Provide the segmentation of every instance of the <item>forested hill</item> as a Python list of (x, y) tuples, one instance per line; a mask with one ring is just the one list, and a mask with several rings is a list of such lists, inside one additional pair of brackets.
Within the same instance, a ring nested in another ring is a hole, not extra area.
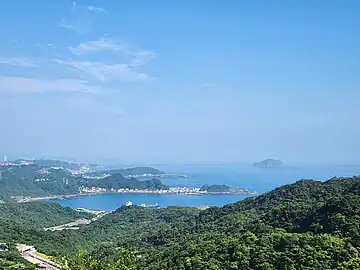
[[(91, 218), (94, 216), (88, 213), (79, 212), (72, 209), (68, 207), (66, 208), (54, 203), (34, 202), (29, 202), (27, 203), (8, 203), (0, 204), (0, 228), (4, 228), (4, 224), (9, 224), (23, 226), (29, 228), (40, 228), (49, 227), (71, 222), (77, 219), (86, 218)], [(4, 231), (0, 229), (1, 233), (0, 238), (0, 243), (4, 236)], [(7, 239), (9, 238), (7, 235)]]
[[(2, 168), (0, 175), (0, 200), (9, 200), (13, 196), (36, 196), (59, 195), (74, 194), (78, 193), (81, 188), (86, 187), (90, 188), (97, 187), (109, 189), (113, 188), (117, 189), (121, 188), (138, 189), (168, 189), (160, 180), (154, 179), (142, 181), (132, 177), (126, 177), (120, 173), (115, 173), (104, 178), (86, 178), (82, 175), (74, 175), (68, 170), (62, 168), (42, 167), (46, 164), (52, 164), (64, 165), (69, 163), (58, 161), (44, 161), (40, 160), (38, 164), (36, 163), (28, 165), (10, 166)], [(151, 168), (141, 168), (125, 169), (124, 174), (128, 176), (132, 173), (142, 172), (163, 173), (159, 170)]]
[[(134, 206), (123, 207), (76, 231), (48, 232), (24, 228), (19, 224), (12, 230), (11, 237), (19, 241), (35, 244), (38, 249), (47, 254), (59, 257), (67, 256), (70, 269), (197, 269), (242, 269), (246, 270), (295, 269), (360, 269), (360, 177), (335, 178), (325, 182), (302, 180), (290, 185), (283, 186), (265, 194), (222, 207), (212, 207), (206, 210), (182, 207), (170, 207), (162, 209), (153, 209)], [(78, 249), (88, 249), (90, 256), (82, 254), (75, 256)], [(0, 228), (0, 230), (9, 232), (9, 228)]]
[(137, 189), (144, 189), (155, 190), (168, 189), (169, 187), (165, 185), (158, 179), (153, 179), (149, 180), (141, 181), (135, 178), (125, 178), (122, 174), (118, 173), (117, 173), (102, 179), (88, 180), (82, 183), (84, 184), (82, 185), (99, 187), (109, 189), (113, 188), (118, 189), (122, 188)]
[[(72, 242), (93, 251), (93, 259), (100, 264), (108, 264), (117, 258), (117, 247), (126, 247), (134, 255), (130, 261), (124, 262), (131, 269), (274, 269), (358, 269), (360, 265), (360, 177), (351, 178), (335, 178), (325, 182), (302, 180), (290, 185), (280, 187), (268, 193), (219, 208), (213, 207), (203, 211), (187, 208), (150, 209), (138, 207), (123, 207), (75, 233), (64, 245), (65, 250), (76, 250)], [(108, 242), (107, 246), (97, 245)]]
[(149, 175), (154, 176), (164, 175), (166, 173), (165, 172), (152, 167), (130, 167), (132, 168), (115, 169), (111, 170), (107, 170), (103, 171), (104, 173), (115, 174), (120, 174), (126, 177), (137, 176)]

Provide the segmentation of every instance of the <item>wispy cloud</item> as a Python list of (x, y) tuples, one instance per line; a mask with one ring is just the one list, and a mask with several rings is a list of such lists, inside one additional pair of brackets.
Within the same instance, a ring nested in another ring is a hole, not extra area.
[(79, 34), (84, 34), (90, 31), (90, 27), (89, 23), (81, 21), (74, 21), (68, 22), (64, 20), (63, 20), (58, 23), (58, 24), (60, 27), (68, 29), (73, 31)]
[(102, 39), (90, 41), (82, 43), (75, 47), (69, 47), (70, 51), (75, 55), (79, 56), (105, 51), (110, 51), (124, 55), (124, 59), (128, 59), (129, 63), (132, 67), (137, 67), (145, 65), (157, 56), (158, 54), (152, 51), (148, 50), (141, 50), (133, 48), (130, 44), (117, 40), (105, 38), (100, 38)]
[(151, 60), (157, 56), (157, 55), (158, 54), (151, 51), (145, 50), (142, 50), (138, 51), (132, 52), (132, 57), (131, 66), (136, 67), (144, 66), (144, 65), (148, 64)]
[(51, 92), (77, 92), (95, 94), (99, 93), (104, 90), (102, 87), (90, 85), (87, 81), (74, 79), (67, 79), (47, 80), (19, 77), (0, 77), (0, 92), (4, 92), (28, 94), (36, 93)]
[(72, 2), (72, 9), (75, 10), (85, 10), (93, 12), (98, 12), (107, 13), (107, 11), (103, 8), (90, 5), (80, 5), (75, 2)]
[(149, 50), (143, 50), (135, 49), (127, 43), (121, 42), (117, 40), (101, 38), (102, 39), (90, 41), (82, 43), (75, 47), (69, 47), (70, 50), (74, 55), (81, 56), (99, 52), (104, 52), (108, 51), (116, 53), (118, 57), (120, 55), (124, 63), (111, 65), (98, 62), (78, 61), (65, 61), (57, 60), (57, 63), (67, 65), (75, 69), (91, 75), (97, 79), (104, 81), (108, 79), (116, 78), (125, 81), (140, 81), (152, 79), (150, 78), (152, 77), (138, 71), (138, 68), (146, 65), (157, 56), (157, 53)]
[(152, 77), (144, 73), (138, 71), (130, 66), (126, 64), (106, 64), (99, 62), (81, 61), (65, 60), (56, 59), (55, 62), (59, 64), (67, 66), (73, 69), (83, 73), (95, 79), (103, 82), (109, 80), (132, 81), (147, 81), (153, 79)]
[(87, 9), (90, 11), (103, 13), (107, 13), (107, 11), (103, 8), (93, 6), (89, 5), (91, 6), (87, 6)]
[(0, 64), (4, 64), (16, 66), (27, 67), (37, 67), (38, 65), (38, 61), (36, 61), (36, 60), (24, 57), (0, 57)]
[(92, 16), (90, 16), (90, 13), (107, 13), (107, 11), (103, 8), (90, 5), (89, 6), (79, 5), (75, 2), (72, 2), (71, 15), (71, 16), (62, 20), (58, 23), (59, 26), (73, 31), (79, 34), (84, 34), (90, 31), (92, 22)]
[(83, 43), (80, 44), (76, 47), (69, 47), (70, 51), (74, 54), (79, 56), (80, 55), (84, 55), (97, 52), (109, 50), (113, 51), (117, 51), (124, 50), (124, 46), (118, 41), (109, 39), (100, 39), (98, 40), (90, 41)]

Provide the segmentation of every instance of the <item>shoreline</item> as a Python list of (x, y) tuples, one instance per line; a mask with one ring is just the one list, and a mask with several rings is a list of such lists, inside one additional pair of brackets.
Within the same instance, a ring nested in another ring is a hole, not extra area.
[(107, 191), (105, 192), (92, 192), (72, 194), (54, 195), (34, 197), (24, 197), (16, 199), (15, 198), (16, 202), (21, 203), (40, 201), (44, 201), (56, 199), (60, 200), (72, 198), (76, 198), (84, 196), (94, 196), (104, 194), (135, 194), (142, 195), (146, 194), (161, 195), (170, 195), (183, 194), (189, 196), (195, 196), (218, 195), (249, 195), (249, 196), (259, 194), (256, 192), (245, 192), (247, 193), (241, 192), (209, 192), (195, 193), (175, 192), (170, 192), (162, 193), (158, 191), (133, 191), (117, 192)]

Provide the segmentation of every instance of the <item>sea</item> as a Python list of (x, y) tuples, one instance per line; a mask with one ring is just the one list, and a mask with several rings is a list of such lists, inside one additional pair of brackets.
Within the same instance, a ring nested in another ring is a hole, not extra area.
[[(184, 174), (188, 178), (178, 177), (170, 177), (161, 179), (163, 183), (170, 186), (193, 187), (200, 187), (205, 184), (224, 184), (234, 188), (243, 189), (247, 189), (250, 191), (255, 191), (259, 194), (270, 191), (275, 188), (286, 184), (290, 184), (302, 179), (310, 179), (324, 181), (334, 177), (345, 177), (349, 176), (360, 175), (360, 166), (314, 166), (292, 167), (266, 168), (256, 168), (250, 165), (221, 165), (213, 166), (157, 166), (156, 168), (160, 169), (168, 173), (179, 174)], [(79, 208), (84, 208), (96, 210), (112, 211), (120, 207), (130, 200), (134, 204), (143, 204), (152, 205), (157, 204), (161, 207), (176, 206), (189, 206), (193, 207), (212, 206), (221, 206), (241, 200), (251, 195), (195, 195), (175, 194), (171, 195), (139, 194), (126, 194), (108, 193), (88, 196), (84, 196), (65, 199), (53, 199), (47, 201), (58, 203), (64, 207)]]

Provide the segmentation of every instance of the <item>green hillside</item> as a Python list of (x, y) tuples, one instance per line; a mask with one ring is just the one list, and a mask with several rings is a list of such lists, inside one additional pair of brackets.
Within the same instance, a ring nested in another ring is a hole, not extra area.
[[(134, 259), (137, 269), (355, 269), (348, 265), (358, 265), (360, 246), (358, 239), (360, 229), (359, 194), (360, 177), (333, 179), (324, 183), (316, 181), (303, 180), (291, 185), (283, 186), (265, 194), (219, 208), (213, 207), (203, 211), (195, 211), (188, 215), (181, 214), (179, 219), (179, 213), (186, 210), (163, 209), (123, 208), (84, 228), (81, 233), (83, 237), (108, 243), (109, 259), (113, 256), (114, 247), (126, 247), (139, 256)], [(107, 261), (106, 256), (97, 259)]]
[[(43, 165), (49, 163), (44, 161), (39, 164), (35, 164), (24, 166), (14, 166), (7, 168), (1, 173), (0, 184), (0, 200), (8, 200), (14, 196), (42, 196), (55, 195), (78, 194), (80, 187), (99, 187), (109, 189), (113, 188), (117, 189), (121, 188), (138, 189), (149, 189), (154, 190), (161, 189), (165, 189), (169, 188), (159, 180), (155, 179), (141, 181), (135, 178), (125, 178), (122, 174), (117, 173), (102, 179), (86, 179), (80, 176), (73, 176), (69, 171), (62, 169), (44, 168)], [(153, 173), (158, 170), (152, 169)], [(61, 166), (63, 163), (59, 163)]]
[(149, 167), (134, 167), (132, 168), (126, 168), (121, 170), (121, 174), (125, 175), (123, 176), (134, 175), (141, 175), (145, 174), (156, 175), (160, 175), (166, 173), (162, 171), (155, 168)]
[[(68, 207), (66, 208), (54, 203), (34, 202), (29, 202), (27, 203), (10, 203), (0, 204), (0, 222), (9, 222), (23, 226), (34, 228), (40, 228), (54, 226), (66, 223), (82, 218), (89, 218), (94, 217), (90, 214), (76, 211)], [(3, 236), (4, 235), (0, 235), (0, 243)]]
[[(351, 178), (335, 178), (325, 182), (302, 180), (290, 185), (285, 185), (265, 194), (222, 207), (212, 207), (205, 210), (183, 207), (170, 207), (163, 209), (153, 209), (134, 206), (121, 208), (76, 231), (45, 232), (27, 224), (4, 222), (0, 224), (0, 230), (5, 231), (9, 238), (33, 244), (42, 252), (60, 258), (67, 257), (71, 269), (217, 269), (265, 269), (359, 269), (360, 265), (360, 203), (360, 177)], [(15, 219), (16, 214), (12, 214), (15, 210), (4, 211), (5, 215), (12, 217), (5, 220)], [(76, 255), (79, 250), (87, 250), (88, 254), (83, 252)], [(34, 214), (35, 219), (41, 218)]]
[(131, 176), (150, 175), (156, 176), (165, 174), (165, 172), (151, 167), (130, 167), (132, 168), (127, 168), (110, 170), (104, 171), (105, 173), (114, 174), (121, 174), (126, 177)]
[(61, 170), (48, 169), (46, 174), (41, 172), (43, 168), (38, 165), (34, 164), (33, 165), (21, 166), (14, 166), (3, 172), (0, 181), (0, 193), (3, 197), (18, 196), (41, 196), (53, 194), (70, 194), (77, 193), (78, 189), (81, 184), (81, 179), (73, 176), (66, 170)]
[(118, 189), (122, 188), (137, 189), (149, 189), (154, 190), (163, 189), (167, 189), (169, 188), (160, 181), (161, 180), (156, 179), (141, 181), (135, 178), (125, 178), (122, 174), (118, 173), (117, 173), (102, 179), (87, 180), (86, 182), (83, 182), (83, 185), (91, 187), (92, 186), (104, 188), (109, 189), (113, 188)]

